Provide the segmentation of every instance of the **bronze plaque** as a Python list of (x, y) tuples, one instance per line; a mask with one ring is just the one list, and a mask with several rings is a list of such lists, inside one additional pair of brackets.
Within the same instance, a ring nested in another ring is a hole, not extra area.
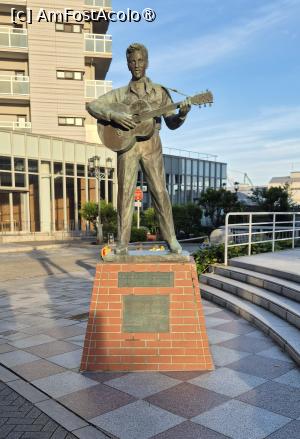
[(169, 295), (129, 295), (123, 297), (123, 318), (122, 331), (131, 333), (132, 332), (169, 332)]
[(174, 287), (174, 272), (118, 272), (118, 288), (127, 287)]

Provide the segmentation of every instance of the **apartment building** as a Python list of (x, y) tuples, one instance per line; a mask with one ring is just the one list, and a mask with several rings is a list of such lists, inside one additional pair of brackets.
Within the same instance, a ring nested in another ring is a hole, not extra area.
[(283, 187), (287, 185), (288, 185), (292, 200), (297, 204), (300, 204), (300, 172), (298, 171), (292, 171), (289, 176), (277, 177), (272, 177), (268, 184), (268, 187), (279, 187), (277, 186)]
[[(42, 3), (37, 0), (7, 0), (0, 3), (0, 128), (26, 129), (34, 133), (73, 139), (90, 142), (97, 141), (95, 120), (86, 113), (86, 103), (112, 88), (112, 82), (105, 80), (112, 58), (112, 38), (107, 33), (108, 21), (76, 23), (72, 18), (67, 22), (38, 22), (36, 18), (40, 8), (50, 11), (63, 11), (67, 8), (80, 11), (92, 9), (111, 9), (111, 0), (98, 0), (46, 1)], [(18, 19), (16, 24), (11, 22), (11, 8), (22, 11), (28, 9), (32, 11), (33, 20), (31, 25)]]
[[(80, 218), (80, 207), (86, 201), (98, 201), (99, 197), (116, 204), (116, 159), (114, 154), (99, 144), (96, 122), (86, 111), (87, 102), (110, 90), (113, 84), (105, 79), (112, 59), (112, 39), (108, 32), (108, 20), (77, 22), (72, 17), (66, 22), (59, 19), (49, 22), (36, 20), (39, 10), (63, 12), (65, 8), (77, 11), (92, 10), (111, 10), (111, 0), (72, 0), (67, 2), (46, 0), (42, 3), (37, 0), (5, 0), (0, 3), (0, 233), (52, 232), (81, 230), (84, 225)], [(99, 156), (102, 178), (99, 192), (95, 178), (88, 172), (88, 159), (95, 155)], [(27, 20), (32, 12), (32, 24), (27, 23), (22, 13), (13, 23), (11, 17), (12, 7), (17, 11), (27, 11)]]

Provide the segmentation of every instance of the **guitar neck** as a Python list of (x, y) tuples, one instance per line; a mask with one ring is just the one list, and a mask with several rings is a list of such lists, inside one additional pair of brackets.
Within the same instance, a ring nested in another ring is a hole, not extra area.
[(158, 117), (164, 114), (175, 110), (180, 107), (180, 104), (184, 101), (180, 101), (180, 102), (170, 104), (166, 106), (159, 108), (159, 109), (144, 113), (139, 115), (138, 118), (141, 122), (145, 120), (153, 118)]

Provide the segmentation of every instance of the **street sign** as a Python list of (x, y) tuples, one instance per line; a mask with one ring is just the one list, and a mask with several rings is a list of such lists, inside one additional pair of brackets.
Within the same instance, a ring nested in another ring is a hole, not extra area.
[(135, 207), (141, 207), (142, 204), (141, 201), (135, 201), (134, 204)]
[(140, 188), (136, 188), (135, 191), (134, 195), (135, 201), (142, 201), (143, 199), (143, 192)]

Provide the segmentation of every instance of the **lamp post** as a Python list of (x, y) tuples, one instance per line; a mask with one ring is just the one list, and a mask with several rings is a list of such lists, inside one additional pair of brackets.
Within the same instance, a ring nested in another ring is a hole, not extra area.
[(234, 189), (236, 193), (238, 192), (239, 188), (239, 182), (235, 181), (234, 184)]
[(94, 175), (97, 180), (98, 190), (98, 208), (97, 229), (97, 242), (100, 244), (104, 243), (103, 242), (103, 226), (101, 220), (101, 181), (104, 177), (105, 179), (105, 174), (100, 172), (100, 157), (98, 156), (94, 156), (88, 159), (88, 170)]

